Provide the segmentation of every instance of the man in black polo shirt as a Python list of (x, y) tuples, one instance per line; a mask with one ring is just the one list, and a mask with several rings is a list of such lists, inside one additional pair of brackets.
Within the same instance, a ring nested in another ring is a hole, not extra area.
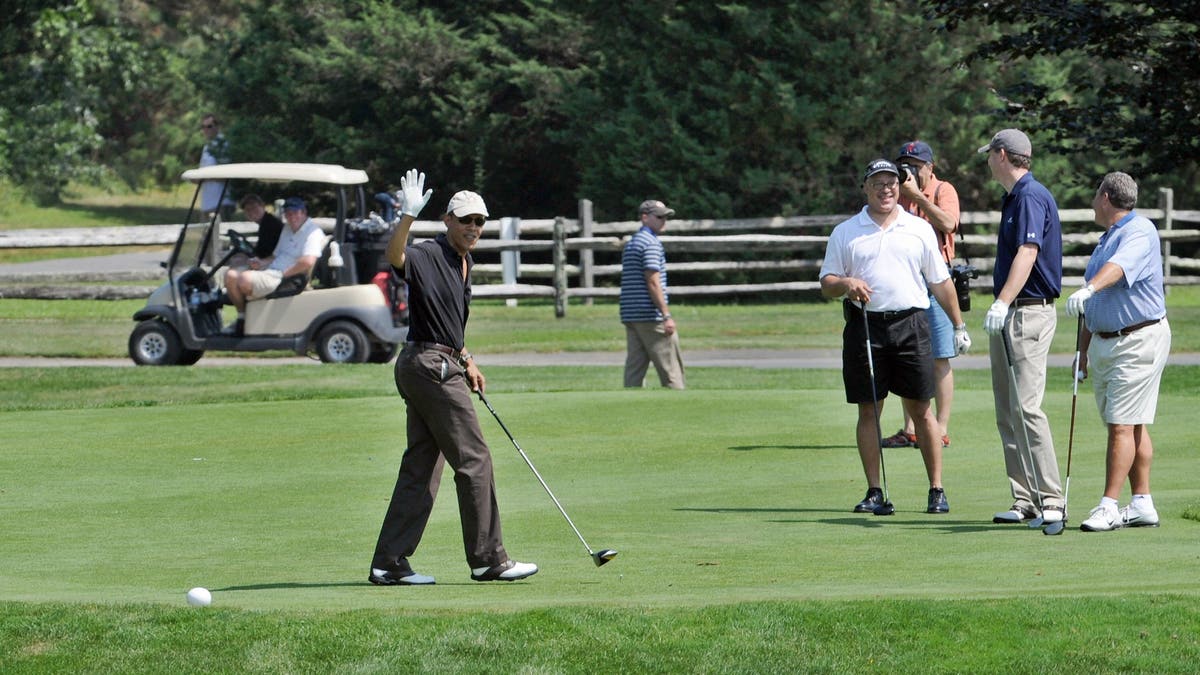
[(483, 438), (470, 392), (484, 390), (486, 380), (465, 348), (465, 330), (471, 296), (470, 270), (474, 262), (469, 252), (479, 240), (488, 212), (482, 198), (474, 192), (461, 191), (452, 196), (443, 218), (447, 233), (408, 247), (410, 227), (433, 193), (424, 189), (425, 175), (412, 169), (401, 179), (402, 215), (386, 250), (387, 259), (408, 283), (410, 316), (408, 340), (395, 365), (395, 382), (407, 408), (407, 446), (373, 557), (368, 581), (380, 585), (433, 585), (434, 577), (415, 573), (408, 561), (419, 543), (436, 498), (444, 461), (454, 468), (465, 552), (473, 581), (514, 581), (537, 573), (537, 565), (510, 560), (503, 545), (490, 451)]
[[(843, 333), (843, 375), (847, 402), (858, 405), (856, 440), (868, 487), (867, 496), (854, 507), (854, 513), (871, 512), (885, 502), (880, 480), (881, 439), (876, 415), (877, 401), (873, 396), (886, 397), (889, 390), (901, 397), (903, 408), (913, 420), (929, 483), (927, 513), (945, 513), (950, 510), (942, 484), (942, 436), (929, 404), (934, 394), (933, 356), (926, 310), (933, 296), (945, 310), (954, 325), (955, 350), (961, 355), (971, 346), (955, 291), (932, 229), (926, 221), (900, 208), (899, 169), (891, 162), (880, 158), (867, 165), (862, 186), (867, 202), (861, 212), (836, 226), (830, 237), (820, 273), (821, 292), (825, 298), (843, 297), (847, 323)], [(867, 351), (867, 321), (870, 331), (871, 361)], [(870, 363), (875, 370), (872, 383)]]

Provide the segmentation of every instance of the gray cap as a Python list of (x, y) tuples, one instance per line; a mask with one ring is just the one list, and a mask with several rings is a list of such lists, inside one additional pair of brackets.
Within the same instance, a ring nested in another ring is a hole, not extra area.
[(662, 201), (650, 199), (643, 202), (639, 208), (639, 215), (648, 213), (660, 217), (671, 217), (675, 215), (675, 211), (665, 205)]
[(1026, 134), (1019, 130), (1010, 128), (996, 133), (988, 144), (979, 148), (978, 153), (985, 153), (995, 149), (1002, 149), (1009, 153), (1021, 155), (1028, 157), (1032, 156), (1032, 145)]

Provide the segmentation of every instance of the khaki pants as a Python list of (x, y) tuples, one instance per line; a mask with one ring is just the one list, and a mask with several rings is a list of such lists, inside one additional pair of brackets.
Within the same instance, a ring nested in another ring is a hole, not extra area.
[[(1053, 305), (1010, 308), (1006, 327), (1012, 347), (1015, 370), (1016, 390), (1010, 384), (1009, 365), (1001, 335), (990, 336), (989, 346), (996, 421), (1003, 448), (1005, 464), (1014, 503), (1031, 511), (1037, 511), (1039, 502), (1034, 486), (1040, 489), (1040, 503), (1045, 506), (1064, 506), (1059, 470), (1048, 420), (1041, 408), (1045, 389), (1048, 354), (1057, 323), (1056, 309)], [(1030, 441), (1026, 448), (1026, 431)], [(1023, 418), (1025, 433), (1020, 427)]]
[(412, 555), (420, 541), (430, 515), (438, 489), (444, 463), (449, 463), (454, 471), (465, 553), (469, 567), (492, 567), (508, 560), (503, 544), (490, 452), (482, 434), (463, 368), (440, 352), (406, 346), (398, 357), (395, 368), (396, 385), (406, 404), (408, 446), (403, 456), (393, 494), (381, 528), (372, 566), (402, 574), (411, 571), (407, 558)]
[(662, 386), (677, 389), (685, 389), (685, 377), (677, 332), (667, 337), (662, 322), (625, 322), (627, 342), (627, 353), (625, 365), (624, 387), (642, 387), (650, 363), (654, 364)]

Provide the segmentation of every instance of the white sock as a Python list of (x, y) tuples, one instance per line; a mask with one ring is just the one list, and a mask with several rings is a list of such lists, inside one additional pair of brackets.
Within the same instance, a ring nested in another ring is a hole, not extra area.
[(1118, 501), (1107, 496), (1103, 496), (1100, 501), (1100, 506), (1105, 507), (1111, 506), (1113, 508), (1118, 508)]
[(1154, 509), (1151, 495), (1147, 494), (1133, 494), (1131, 501), (1131, 505), (1134, 505), (1139, 508), (1144, 509)]

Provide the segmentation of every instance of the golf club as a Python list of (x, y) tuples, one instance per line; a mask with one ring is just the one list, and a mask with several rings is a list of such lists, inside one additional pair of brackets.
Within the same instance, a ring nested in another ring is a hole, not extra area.
[(1042, 532), (1046, 535), (1060, 535), (1063, 531), (1068, 519), (1068, 510), (1069, 488), (1073, 448), (1073, 439), (1076, 416), (1076, 406), (1080, 371), (1081, 356), (1080, 349), (1083, 315), (1079, 315), (1077, 322), (1077, 331), (1075, 349), (1075, 357), (1072, 368), (1073, 387), (1070, 424), (1069, 431), (1068, 458), (1064, 488), (1063, 518), (1060, 522), (1048, 524)]
[(577, 536), (584, 545), (596, 566), (602, 566), (617, 556), (618, 552), (613, 549), (604, 549), (597, 551), (593, 551), (558, 500), (526, 454), (517, 442), (481, 390), (476, 393), (503, 430), (542, 486), (550, 497)]
[(882, 433), (880, 424), (877, 394), (875, 384), (875, 375), (872, 348), (869, 332), (869, 320), (865, 301), (862, 307), (862, 314), (864, 321), (864, 331), (871, 386), (874, 424), (876, 433), (876, 439), (880, 439), (879, 450), (879, 457), (882, 481), (883, 499), (883, 504), (873, 509), (873, 514), (878, 516), (893, 515), (895, 511), (894, 506), (890, 500), (888, 490), (882, 443)]
[[(1010, 399), (1014, 396), (1017, 400), (1016, 408), (1025, 444), (1026, 453), (1030, 464), (1025, 466), (1025, 458), (1020, 459), (1027, 475), (1032, 477), (1039, 511), (1039, 515), (1028, 523), (1030, 528), (1040, 528), (1044, 522), (1041, 512), (1044, 508), (1039, 483), (1036, 472), (1035, 461), (1030, 443), (1018, 389), (1011, 342), (1007, 325), (1002, 328), (1001, 332), (1008, 368), (1010, 391)], [(1030, 467), (1035, 468), (1031, 472)]]

